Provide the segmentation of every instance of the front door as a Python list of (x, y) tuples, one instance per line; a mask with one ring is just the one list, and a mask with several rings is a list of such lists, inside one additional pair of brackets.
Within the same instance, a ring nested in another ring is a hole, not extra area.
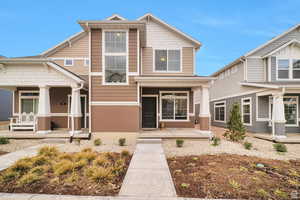
[(157, 126), (157, 108), (157, 104), (156, 97), (142, 97), (142, 128), (156, 128)]

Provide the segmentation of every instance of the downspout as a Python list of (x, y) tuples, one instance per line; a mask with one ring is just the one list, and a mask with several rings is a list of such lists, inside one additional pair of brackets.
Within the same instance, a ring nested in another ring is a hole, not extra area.
[[(71, 116), (71, 124), (72, 128), (70, 138), (70, 142), (72, 142), (74, 134), (74, 130), (75, 132), (74, 127), (74, 123), (75, 125), (74, 118), (74, 113), (72, 113)], [(72, 94), (73, 92), (73, 91), (77, 91), (82, 89), (84, 85), (84, 83), (82, 82), (79, 88), (77, 88), (73, 89)]]

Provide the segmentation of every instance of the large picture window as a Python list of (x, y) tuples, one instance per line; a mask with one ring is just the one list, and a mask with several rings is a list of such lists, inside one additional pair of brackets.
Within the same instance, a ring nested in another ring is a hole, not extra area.
[(180, 120), (188, 120), (188, 103), (189, 105), (188, 99), (189, 97), (188, 92), (162, 92), (160, 96), (161, 102), (161, 120), (165, 120), (169, 121), (169, 120), (173, 121)]
[(225, 113), (226, 115), (225, 106), (225, 102), (218, 102), (214, 103), (214, 121), (225, 122), (225, 116), (226, 118)]
[(242, 101), (242, 122), (246, 125), (251, 125), (252, 123), (251, 124), (252, 112), (252, 102), (251, 98), (243, 98)]
[(281, 58), (277, 59), (277, 79), (280, 80), (299, 80), (300, 78), (300, 59), (294, 59)]
[(181, 68), (181, 51), (179, 50), (164, 50), (159, 49), (155, 50), (155, 60), (154, 58), (155, 64), (155, 71), (160, 72), (179, 72)]
[(127, 51), (127, 32), (125, 31), (104, 31), (104, 50), (103, 57), (105, 80), (104, 84), (127, 84), (128, 80), (127, 73), (127, 58), (128, 60)]

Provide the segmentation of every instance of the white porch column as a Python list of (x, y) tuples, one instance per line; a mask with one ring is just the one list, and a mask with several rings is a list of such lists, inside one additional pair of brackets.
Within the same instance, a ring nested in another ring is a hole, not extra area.
[(72, 91), (71, 106), (71, 126), (72, 130), (71, 130), (70, 134), (74, 135), (75, 134), (81, 133), (81, 118), (82, 116), (81, 105), (80, 88), (76, 87), (72, 87)]
[(286, 120), (285, 119), (284, 106), (283, 97), (283, 93), (277, 93), (273, 94), (273, 102), (272, 121), (272, 131), (273, 137), (279, 137), (284, 138), (286, 137), (285, 128), (285, 124)]
[(204, 85), (202, 86), (201, 87), (201, 98), (200, 105), (199, 118), (200, 130), (210, 131), (210, 114), (209, 97), (209, 86), (205, 85)]
[(37, 117), (37, 133), (47, 133), (51, 132), (51, 125), (50, 106), (50, 101), (49, 90), (49, 86), (45, 85), (40, 85), (39, 88), (39, 101)]

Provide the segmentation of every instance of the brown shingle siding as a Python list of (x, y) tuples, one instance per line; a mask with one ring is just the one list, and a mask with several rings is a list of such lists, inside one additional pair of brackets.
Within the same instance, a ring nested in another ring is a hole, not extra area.
[(128, 46), (129, 50), (129, 72), (137, 72), (137, 29), (130, 29), (129, 32)]

